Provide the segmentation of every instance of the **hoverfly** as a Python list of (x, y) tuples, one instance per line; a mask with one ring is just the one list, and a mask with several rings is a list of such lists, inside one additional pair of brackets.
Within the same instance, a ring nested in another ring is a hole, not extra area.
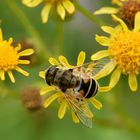
[(71, 68), (67, 68), (61, 67), (54, 65), (50, 66), (46, 71), (45, 76), (46, 83), (50, 86), (55, 86), (61, 90), (64, 94), (64, 96), (69, 105), (71, 109), (75, 114), (81, 122), (81, 123), (87, 127), (92, 128), (92, 119), (91, 112), (88, 106), (86, 99), (88, 99), (95, 96), (97, 94), (99, 86), (98, 82), (93, 78), (105, 65), (108, 61), (108, 59), (105, 59), (105, 60), (97, 62), (94, 61), (89, 63), (86, 63), (82, 65)]

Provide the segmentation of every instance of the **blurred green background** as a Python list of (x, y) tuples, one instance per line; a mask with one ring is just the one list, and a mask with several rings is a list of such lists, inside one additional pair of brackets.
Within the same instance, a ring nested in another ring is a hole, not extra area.
[[(94, 140), (92, 139), (99, 140), (139, 140), (140, 138), (140, 90), (135, 93), (131, 93), (128, 86), (127, 77), (122, 76), (120, 81), (114, 89), (108, 93), (101, 93), (96, 96), (103, 104), (103, 108), (99, 111), (93, 108), (94, 115), (93, 128), (91, 129), (86, 128), (80, 124), (77, 125), (72, 122), (70, 114), (68, 112), (63, 120), (59, 120), (57, 116), (57, 108), (52, 105), (46, 110), (41, 109), (37, 111), (31, 112), (26, 109), (21, 101), (21, 94), (23, 89), (30, 86), (34, 88), (39, 88), (45, 84), (43, 80), (38, 77), (38, 71), (47, 68), (49, 64), (47, 58), (51, 56), (56, 57), (62, 54), (66, 56), (71, 64), (75, 64), (76, 62), (77, 56), (80, 51), (86, 51), (87, 55), (87, 61), (90, 61), (90, 55), (103, 48), (94, 40), (95, 34), (103, 34), (99, 25), (96, 24), (88, 18), (83, 15), (77, 10), (74, 16), (68, 17), (65, 23), (61, 22), (54, 12), (52, 12), (48, 24), (42, 24), (40, 14), (43, 4), (35, 8), (29, 8), (21, 4), (21, 0), (0, 0), (0, 11), (1, 27), (3, 31), (4, 37), (6, 39), (13, 37), (15, 42), (29, 41), (33, 43), (33, 46), (36, 51), (33, 62), (30, 66), (24, 68), (30, 72), (30, 77), (27, 78), (15, 72), (14, 73), (17, 82), (13, 85), (7, 77), (5, 82), (0, 82), (1, 86), (0, 101), (0, 140), (76, 140)], [(79, 0), (80, 5), (92, 13), (95, 10), (103, 6), (108, 6), (111, 4), (109, 0)], [(110, 17), (111, 16), (98, 16), (98, 18), (103, 20), (106, 25), (114, 26)], [(100, 85), (107, 85), (109, 81), (109, 77), (100, 80)]]

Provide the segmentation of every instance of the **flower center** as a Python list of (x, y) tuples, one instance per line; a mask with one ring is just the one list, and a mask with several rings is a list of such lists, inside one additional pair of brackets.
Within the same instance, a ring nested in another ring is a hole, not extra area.
[(0, 44), (0, 70), (2, 70), (6, 71), (12, 69), (16, 68), (15, 67), (18, 63), (19, 56), (18, 55), (16, 50), (14, 50), (14, 49), (11, 45), (10, 47), (7, 43), (7, 45), (3, 45), (1, 46)]
[(129, 0), (125, 2), (124, 2), (122, 6), (119, 10), (118, 12), (118, 16), (125, 21), (125, 23), (129, 26), (127, 27), (133, 28), (134, 24), (135, 13), (136, 14), (139, 10), (140, 12), (140, 1), (136, 0)]
[(129, 32), (124, 32), (120, 33), (111, 39), (111, 44), (110, 42), (109, 50), (111, 54), (111, 55), (116, 61), (116, 62), (121, 69), (124, 74), (134, 73), (138, 74), (140, 71), (140, 37), (140, 32), (136, 32), (128, 31)]

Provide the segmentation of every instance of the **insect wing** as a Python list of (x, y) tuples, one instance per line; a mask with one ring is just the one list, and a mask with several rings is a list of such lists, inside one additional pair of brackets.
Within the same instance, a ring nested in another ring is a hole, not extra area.
[(65, 95), (65, 97), (69, 105), (72, 110), (76, 115), (83, 125), (84, 125), (89, 128), (92, 128), (92, 118), (90, 114), (87, 114), (90, 112), (87, 105), (86, 108), (84, 104), (83, 106), (84, 102), (82, 100), (82, 102), (77, 100), (74, 96), (70, 95), (66, 94), (68, 95)]
[[(95, 77), (103, 68), (104, 70), (104, 68), (109, 70), (114, 65), (114, 61), (106, 58), (106, 59), (99, 60), (95, 61), (92, 61), (88, 63), (86, 63), (80, 66), (75, 67), (74, 70), (74, 74), (82, 77), (85, 79), (85, 78), (89, 78), (87, 76), (91, 77)], [(104, 67), (109, 63), (111, 64), (107, 67)]]

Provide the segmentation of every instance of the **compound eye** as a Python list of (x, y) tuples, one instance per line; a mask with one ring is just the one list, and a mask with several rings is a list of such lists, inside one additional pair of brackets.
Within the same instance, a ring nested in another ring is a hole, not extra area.
[(50, 85), (51, 85), (51, 74), (50, 76), (49, 71), (47, 71), (45, 75), (45, 79), (47, 84)]
[(50, 67), (46, 72), (45, 77), (45, 79), (47, 84), (50, 85), (52, 84), (57, 70), (58, 68), (55, 66)]

